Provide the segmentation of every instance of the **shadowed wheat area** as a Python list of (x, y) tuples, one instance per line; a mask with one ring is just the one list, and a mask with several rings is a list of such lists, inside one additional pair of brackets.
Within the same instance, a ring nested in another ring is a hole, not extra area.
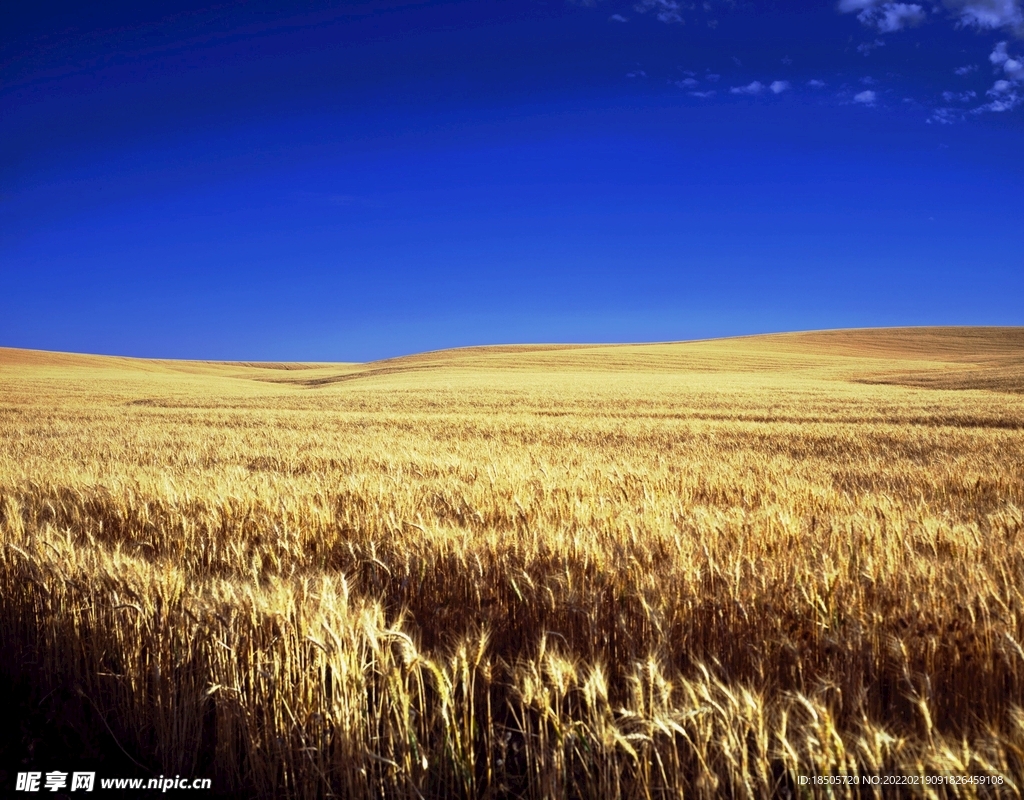
[[(833, 786), (830, 796), (1020, 796), (1024, 765), (1024, 329), (950, 329), (813, 332), (665, 345), (467, 348), (366, 364), (263, 365), (166, 362), (0, 350), (0, 660), (13, 679), (74, 696), (145, 771), (211, 777), (216, 789), (245, 796), (311, 798), (611, 798), (812, 796), (825, 790), (799, 784), (801, 775), (855, 776), (861, 786)], [(917, 779), (916, 786), (864, 786), (870, 775)], [(934, 776), (986, 776), (996, 784), (934, 783)]]

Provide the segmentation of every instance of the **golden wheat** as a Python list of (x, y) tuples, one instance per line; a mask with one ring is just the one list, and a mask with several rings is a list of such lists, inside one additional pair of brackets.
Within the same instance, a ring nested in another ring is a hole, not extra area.
[(362, 365), (263, 365), (151, 362), (0, 350), (0, 623), (4, 668), (45, 685), (73, 685), (136, 759), (163, 774), (205, 772), (221, 790), (268, 797), (762, 797), (775, 795), (888, 796), (893, 787), (800, 786), (799, 776), (988, 776), (1002, 783), (918, 785), (920, 796), (1020, 796), (1024, 770), (1024, 332), (1016, 328), (804, 334), (672, 345), (563, 348), (477, 348)]

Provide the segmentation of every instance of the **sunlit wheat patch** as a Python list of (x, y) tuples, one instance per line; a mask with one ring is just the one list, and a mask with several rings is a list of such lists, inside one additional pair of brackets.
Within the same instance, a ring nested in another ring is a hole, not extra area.
[(47, 686), (72, 685), (141, 763), (159, 773), (188, 773), (203, 763), (219, 787), (265, 797), (769, 797), (800, 793), (800, 775), (1000, 775), (1000, 790), (950, 784), (928, 790), (935, 796), (1018, 796), (1024, 770), (1024, 335), (1004, 328), (966, 337), (953, 330), (810, 334), (670, 345), (575, 348), (467, 349), (375, 364), (283, 370), (258, 366), (116, 361), (0, 350), (0, 621), (5, 669)]

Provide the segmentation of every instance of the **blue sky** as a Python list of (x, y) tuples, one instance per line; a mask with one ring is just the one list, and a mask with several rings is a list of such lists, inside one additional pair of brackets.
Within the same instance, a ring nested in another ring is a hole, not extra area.
[(657, 341), (799, 329), (907, 324), (1024, 324), (1024, 22), (1020, 0), (777, 2), (478, 0), (467, 2), (260, 3), (6, 4), (0, 14), (0, 337), (2, 345), (160, 357), (227, 359), (364, 360), (442, 347), (503, 342)]

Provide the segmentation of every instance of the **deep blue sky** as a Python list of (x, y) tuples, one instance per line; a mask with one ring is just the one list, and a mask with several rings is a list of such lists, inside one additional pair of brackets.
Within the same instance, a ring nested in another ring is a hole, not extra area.
[(473, 0), (469, 2), (233, 3), (3, 4), (0, 22), (0, 345), (144, 356), (228, 359), (363, 360), (441, 347), (499, 342), (667, 340), (809, 328), (917, 324), (1024, 324), (1024, 21), (1019, 0), (743, 2)]

